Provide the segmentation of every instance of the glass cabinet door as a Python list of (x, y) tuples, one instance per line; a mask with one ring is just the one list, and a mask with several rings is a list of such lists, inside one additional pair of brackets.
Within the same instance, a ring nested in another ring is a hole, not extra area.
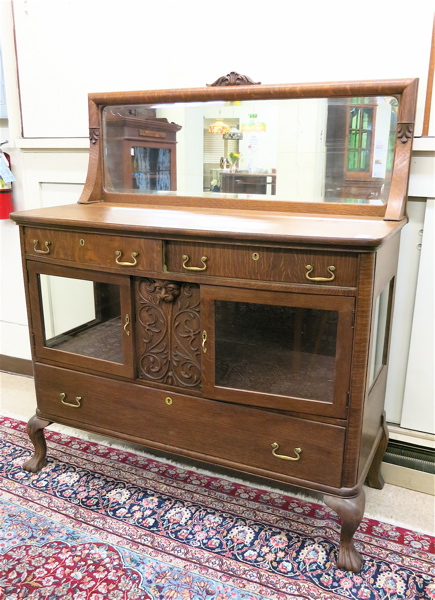
[(132, 335), (130, 279), (126, 277), (36, 263), (30, 263), (29, 268), (30, 278), (31, 308), (35, 337), (35, 353), (37, 359), (46, 359), (73, 367), (82, 367), (103, 372), (133, 377)]
[(347, 394), (349, 389), (352, 342), (353, 298), (250, 290), (236, 290), (203, 286), (201, 291), (202, 297), (203, 333), (203, 359), (205, 391), (210, 397), (277, 409), (343, 417), (346, 413)]

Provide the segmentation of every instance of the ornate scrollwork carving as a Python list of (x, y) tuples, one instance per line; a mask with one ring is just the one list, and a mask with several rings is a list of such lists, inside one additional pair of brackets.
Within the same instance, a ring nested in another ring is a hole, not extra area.
[(224, 86), (247, 85), (258, 85), (262, 82), (254, 82), (250, 77), (235, 72), (231, 72), (224, 76), (219, 77), (215, 82), (211, 84), (206, 85), (210, 87), (219, 86)]
[(404, 144), (408, 142), (408, 140), (412, 139), (413, 135), (414, 125), (413, 123), (398, 123), (397, 136), (400, 141)]
[(175, 282), (143, 278), (137, 282), (137, 347), (140, 369), (140, 378), (184, 388), (192, 388), (200, 386), (201, 381), (200, 360), (200, 342), (199, 286), (192, 284), (180, 284)]
[(90, 128), (89, 131), (89, 137), (90, 141), (92, 144), (96, 144), (98, 142), (100, 133), (100, 129), (98, 128)]

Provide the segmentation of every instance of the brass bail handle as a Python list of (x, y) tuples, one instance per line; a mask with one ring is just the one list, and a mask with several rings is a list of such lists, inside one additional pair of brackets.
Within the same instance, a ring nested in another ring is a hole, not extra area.
[(34, 244), (34, 250), (36, 253), (43, 254), (49, 254), (50, 252), (50, 248), (48, 247), (52, 244), (51, 243), (50, 241), (46, 241), (44, 242), (45, 250), (39, 249), (37, 247), (39, 244), (39, 240), (33, 240)]
[(203, 329), (202, 336), (202, 347), (203, 353), (207, 353), (206, 343), (207, 341), (207, 332), (204, 330)]
[(125, 317), (125, 323), (123, 329), (127, 336), (131, 335), (130, 334), (130, 331), (127, 329), (130, 323), (130, 319), (129, 314), (126, 314)]
[(81, 403), (82, 397), (76, 396), (74, 402), (67, 402), (66, 399), (66, 394), (64, 393), (60, 393), (60, 399), (62, 403), (63, 404), (67, 406), (75, 408), (79, 408), (81, 407)]
[(187, 270), (194, 271), (202, 271), (206, 270), (207, 267), (206, 262), (209, 258), (206, 256), (201, 257), (201, 262), (203, 266), (202, 267), (188, 266), (187, 265), (188, 261), (189, 263), (190, 257), (186, 254), (182, 256), (183, 264), (183, 268)]
[(306, 278), (311, 281), (333, 281), (335, 278), (335, 274), (334, 272), (336, 268), (334, 265), (328, 266), (327, 269), (331, 276), (329, 277), (311, 277), (310, 274), (313, 270), (315, 268), (311, 265), (306, 265), (305, 267), (307, 271), (306, 274)]
[(276, 457), (284, 460), (293, 461), (297, 461), (301, 459), (300, 455), (302, 451), (302, 449), (298, 447), (299, 448), (294, 448), (294, 451), (296, 455), (296, 457), (292, 457), (284, 455), (277, 454), (276, 452), (279, 448), (279, 444), (275, 442), (273, 443), (272, 444), (272, 454)]
[(116, 257), (115, 261), (116, 263), (117, 264), (121, 266), (133, 266), (137, 265), (137, 259), (136, 257), (140, 254), (137, 252), (132, 252), (131, 255), (133, 262), (125, 262), (118, 260), (120, 259), (122, 255), (122, 251), (118, 250), (114, 252)]

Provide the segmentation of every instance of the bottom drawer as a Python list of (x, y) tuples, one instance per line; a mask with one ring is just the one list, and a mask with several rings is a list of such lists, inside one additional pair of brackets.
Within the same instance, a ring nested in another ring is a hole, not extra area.
[(345, 428), (306, 420), (245, 406), (187, 396), (144, 387), (133, 383), (115, 381), (91, 375), (75, 373), (64, 369), (37, 364), (34, 368), (38, 403), (41, 416), (114, 436), (130, 437), (151, 447), (186, 455), (201, 460), (292, 483), (311, 482), (340, 488), (344, 448)]

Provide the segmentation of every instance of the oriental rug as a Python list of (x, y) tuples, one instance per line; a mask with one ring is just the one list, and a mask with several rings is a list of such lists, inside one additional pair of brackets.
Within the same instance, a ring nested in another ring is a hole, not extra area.
[(361, 573), (355, 574), (334, 568), (340, 527), (336, 514), (324, 506), (213, 475), (207, 475), (163, 461), (46, 430), (49, 464), (37, 474), (29, 474), (20, 467), (32, 451), (23, 422), (0, 416), (0, 597), (10, 600), (26, 599), (37, 600), (173, 600), (346, 599), (363, 600), (435, 599), (435, 538), (366, 518), (355, 535), (356, 544), (365, 559)]

